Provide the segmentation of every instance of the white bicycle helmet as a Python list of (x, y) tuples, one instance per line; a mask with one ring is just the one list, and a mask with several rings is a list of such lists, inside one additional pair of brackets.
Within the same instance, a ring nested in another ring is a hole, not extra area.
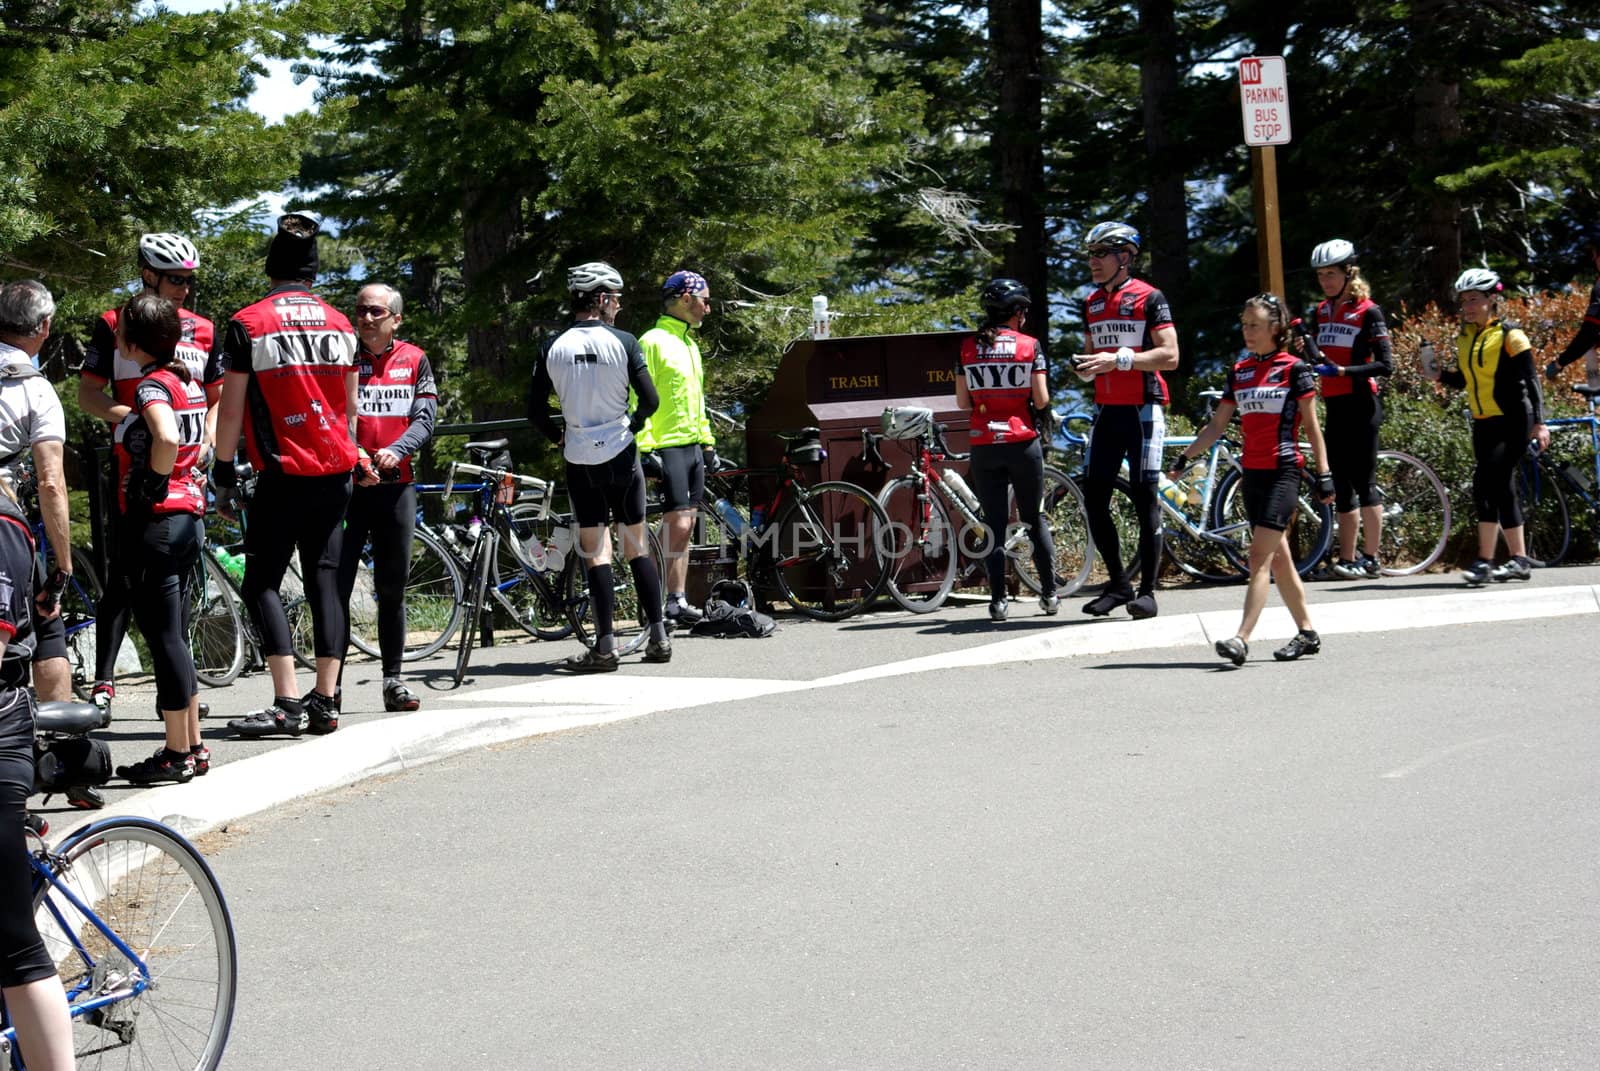
[(885, 438), (899, 440), (920, 438), (930, 433), (933, 426), (933, 412), (930, 408), (913, 406), (902, 406), (883, 409), (880, 419), (880, 427)]
[(1477, 291), (1491, 295), (1502, 291), (1502, 282), (1497, 273), (1486, 268), (1469, 268), (1462, 272), (1454, 282), (1454, 292), (1458, 296), (1467, 291)]
[(198, 251), (191, 241), (180, 235), (169, 233), (150, 233), (142, 236), (139, 243), (139, 255), (144, 264), (156, 270), (167, 271), (179, 269), (198, 269), (200, 260)]
[(1354, 260), (1356, 256), (1356, 249), (1352, 243), (1343, 239), (1333, 239), (1315, 246), (1311, 256), (1311, 266), (1316, 269), (1338, 266)]
[(1100, 245), (1109, 245), (1130, 247), (1137, 253), (1141, 244), (1140, 236), (1136, 229), (1125, 223), (1113, 221), (1107, 221), (1095, 225), (1084, 238), (1085, 248)]
[(595, 261), (569, 269), (567, 280), (568, 289), (575, 292), (588, 293), (598, 289), (615, 290), (620, 291), (623, 287), (623, 280), (619, 273), (607, 263)]

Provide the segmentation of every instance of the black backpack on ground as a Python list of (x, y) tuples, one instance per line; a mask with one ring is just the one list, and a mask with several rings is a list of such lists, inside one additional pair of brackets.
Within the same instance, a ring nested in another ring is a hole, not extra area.
[(771, 635), (776, 630), (776, 622), (769, 616), (756, 610), (754, 596), (748, 584), (741, 580), (726, 579), (715, 582), (705, 603), (703, 620), (694, 625), (690, 634), (697, 636), (759, 638)]

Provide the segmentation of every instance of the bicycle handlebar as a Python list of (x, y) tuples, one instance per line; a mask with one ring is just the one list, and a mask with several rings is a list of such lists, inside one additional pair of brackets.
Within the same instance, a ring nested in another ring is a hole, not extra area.
[(463, 462), (453, 462), (449, 465), (442, 495), (448, 497), (453, 493), (455, 478), (458, 473), (482, 478), (487, 484), (494, 484), (509, 479), (518, 486), (526, 490), (541, 492), (547, 491), (550, 486), (549, 482), (535, 477), (518, 474), (507, 469), (494, 469)]

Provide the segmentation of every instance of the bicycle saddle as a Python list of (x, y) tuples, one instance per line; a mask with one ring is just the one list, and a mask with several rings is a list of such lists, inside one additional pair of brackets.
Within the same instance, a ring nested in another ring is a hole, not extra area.
[(1583, 384), (1576, 384), (1572, 389), (1579, 394), (1592, 399), (1600, 395), (1600, 387), (1593, 387)]
[(103, 727), (102, 712), (93, 704), (73, 701), (51, 701), (37, 703), (36, 720), (36, 731), (43, 733), (52, 733), (66, 735), (83, 735), (93, 730)]
[(500, 438), (495, 440), (476, 442), (468, 442), (464, 447), (471, 452), (490, 453), (505, 449), (509, 446), (509, 438)]

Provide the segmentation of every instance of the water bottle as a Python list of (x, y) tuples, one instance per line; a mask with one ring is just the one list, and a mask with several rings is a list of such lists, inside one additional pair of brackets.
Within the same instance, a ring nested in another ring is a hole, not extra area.
[(483, 525), (481, 517), (474, 515), (470, 520), (467, 526), (466, 533), (466, 537), (468, 544), (475, 544), (480, 537)]
[(572, 547), (574, 540), (573, 531), (570, 526), (563, 526), (553, 531), (550, 549), (545, 558), (547, 566), (551, 571), (558, 571), (563, 568), (566, 555)]
[(1187, 501), (1188, 494), (1183, 485), (1168, 478), (1164, 472), (1158, 476), (1158, 489), (1160, 494), (1174, 509), (1183, 510)]
[(212, 548), (214, 556), (228, 577), (238, 583), (242, 583), (245, 571), (246, 561), (244, 555), (234, 555), (225, 548), (218, 546)]
[(744, 518), (733, 504), (725, 498), (718, 498), (713, 505), (718, 516), (722, 519), (726, 533), (732, 541), (737, 541), (748, 528)]
[(752, 530), (758, 532), (763, 529), (765, 522), (765, 510), (763, 506), (757, 505), (752, 508), (750, 516), (750, 526)]
[(830, 330), (828, 304), (827, 296), (817, 295), (812, 298), (811, 314), (812, 322), (811, 334), (813, 339), (826, 339), (830, 337)]
[(941, 480), (969, 509), (976, 511), (980, 508), (977, 496), (964, 479), (956, 470), (946, 468), (941, 471)]
[(1435, 348), (1431, 342), (1426, 340), (1421, 343), (1419, 350), (1419, 359), (1424, 375), (1431, 380), (1437, 378), (1439, 373)]
[(524, 560), (533, 570), (542, 571), (546, 569), (546, 557), (543, 539), (535, 527), (523, 538), (519, 540)]

